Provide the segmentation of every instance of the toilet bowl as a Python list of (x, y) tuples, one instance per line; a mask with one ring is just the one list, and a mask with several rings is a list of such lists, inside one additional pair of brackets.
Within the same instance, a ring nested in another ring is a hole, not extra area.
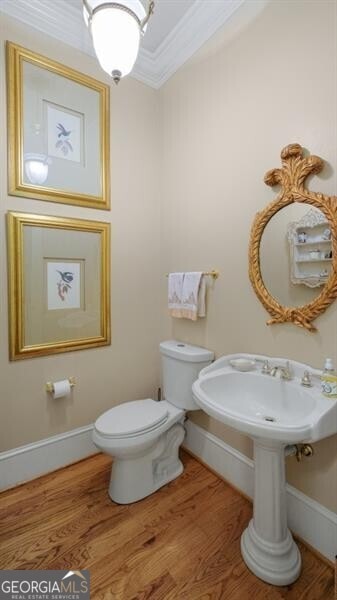
[(109, 494), (112, 500), (120, 504), (128, 504), (144, 498), (183, 473), (183, 466), (179, 458), (179, 448), (184, 438), (185, 432), (183, 424), (187, 410), (199, 410), (192, 397), (191, 387), (201, 369), (210, 364), (214, 357), (213, 353), (205, 349), (173, 341), (160, 343), (162, 359), (164, 400), (158, 402), (151, 399), (131, 401), (113, 407), (100, 416), (95, 423), (92, 440), (98, 449), (114, 457), (109, 488)]

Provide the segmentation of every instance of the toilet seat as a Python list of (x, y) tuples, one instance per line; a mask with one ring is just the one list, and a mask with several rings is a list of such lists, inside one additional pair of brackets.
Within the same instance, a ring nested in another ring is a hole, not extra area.
[(101, 415), (97, 420), (95, 424), (95, 428), (97, 432), (106, 437), (113, 438), (128, 438), (141, 435), (151, 431), (157, 428), (166, 422), (169, 414), (166, 403), (158, 402), (151, 399), (146, 399), (142, 400), (128, 402), (114, 407)]

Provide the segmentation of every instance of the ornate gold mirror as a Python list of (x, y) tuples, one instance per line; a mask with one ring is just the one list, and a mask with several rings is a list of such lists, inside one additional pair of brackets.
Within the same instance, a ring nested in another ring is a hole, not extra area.
[(257, 214), (252, 225), (249, 250), (249, 277), (257, 296), (272, 318), (267, 321), (268, 325), (276, 323), (291, 322), (310, 331), (317, 331), (312, 322), (319, 314), (324, 312), (337, 296), (337, 197), (309, 191), (305, 186), (305, 181), (310, 174), (320, 173), (325, 162), (318, 156), (304, 156), (303, 148), (298, 144), (290, 144), (281, 151), (282, 169), (274, 169), (266, 173), (264, 180), (268, 186), (281, 186), (278, 197), (261, 212)]

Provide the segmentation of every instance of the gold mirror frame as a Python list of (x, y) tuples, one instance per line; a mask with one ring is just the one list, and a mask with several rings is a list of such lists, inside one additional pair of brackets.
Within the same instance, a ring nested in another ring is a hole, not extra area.
[[(255, 292), (260, 301), (273, 318), (267, 321), (267, 325), (289, 322), (313, 332), (317, 330), (312, 321), (326, 310), (337, 296), (337, 197), (309, 191), (305, 186), (305, 181), (309, 175), (320, 173), (325, 163), (320, 157), (312, 155), (304, 156), (303, 148), (299, 144), (295, 143), (287, 146), (281, 151), (282, 168), (268, 171), (264, 178), (265, 183), (270, 186), (280, 185), (281, 189), (276, 199), (269, 204), (262, 212), (257, 213), (252, 226), (249, 247), (249, 277)], [(297, 307), (283, 306), (273, 297), (265, 286), (261, 273), (260, 256), (260, 249), (261, 239), (265, 228), (273, 216), (280, 210), (295, 202), (309, 204), (322, 211), (328, 221), (332, 238), (332, 262), (330, 275), (320, 294), (310, 303)]]

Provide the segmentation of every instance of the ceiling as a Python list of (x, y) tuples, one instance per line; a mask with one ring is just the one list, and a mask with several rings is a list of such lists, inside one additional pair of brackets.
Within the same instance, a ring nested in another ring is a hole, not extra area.
[[(139, 55), (131, 76), (155, 88), (161, 87), (177, 69), (189, 59), (230, 17), (241, 5), (250, 0), (155, 0), (155, 11), (149, 23), (146, 34), (142, 40)], [(32, 27), (93, 56), (94, 52), (89, 33), (84, 23), (82, 12), (82, 0), (0, 0), (0, 11)]]
[(144, 37), (142, 43), (142, 47), (148, 51), (154, 53), (157, 49), (162, 41), (166, 38), (195, 2), (195, 0), (157, 0), (155, 3), (155, 10), (150, 20), (146, 35)]

